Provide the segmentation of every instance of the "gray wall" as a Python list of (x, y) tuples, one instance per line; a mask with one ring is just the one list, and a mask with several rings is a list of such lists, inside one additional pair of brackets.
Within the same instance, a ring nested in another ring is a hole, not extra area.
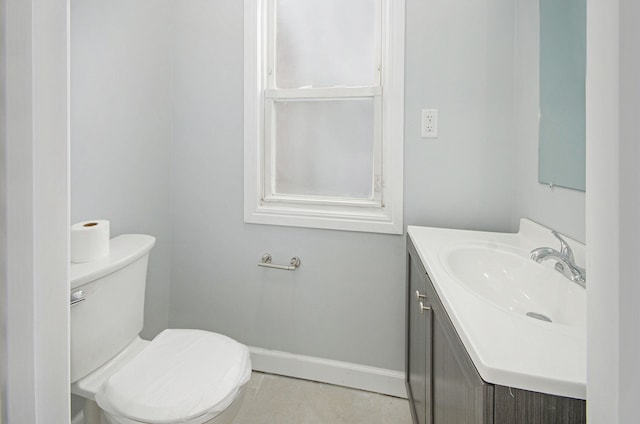
[(119, 0), (106, 2), (95, 0), (71, 0), (71, 222), (101, 218), (110, 220), (112, 236), (135, 232), (156, 235), (157, 241), (150, 263), (144, 336), (151, 337), (168, 326), (170, 250), (171, 101), (170, 78), (171, 73), (169, 0)]
[[(637, 362), (640, 355), (640, 321), (638, 317), (638, 301), (640, 294), (637, 272), (637, 257), (640, 228), (637, 221), (640, 214), (640, 171), (638, 165), (640, 158), (640, 146), (638, 142), (640, 134), (640, 121), (637, 114), (640, 109), (640, 57), (636, 43), (640, 38), (640, 4), (636, 1), (620, 0), (620, 142), (619, 146), (620, 160), (620, 223), (620, 298), (619, 330), (620, 356), (619, 372), (620, 380), (620, 422), (631, 422), (637, 419), (637, 404), (640, 393), (638, 382), (640, 378), (640, 367)], [(601, 271), (606, 272), (610, 264), (603, 259)], [(608, 385), (606, 381), (601, 381), (604, 386)], [(603, 227), (607, 227), (607, 222), (603, 222)], [(595, 319), (602, 318), (598, 313)], [(594, 365), (605, 366), (607, 363)]]
[[(459, 0), (454, 2), (443, 0), (407, 0), (406, 24), (405, 141), (405, 224), (471, 229), (511, 231), (513, 176), (512, 166), (514, 58), (514, 0)], [(420, 139), (420, 108), (439, 108), (439, 139)]]
[(516, 15), (516, 38), (515, 109), (515, 131), (514, 136), (515, 148), (514, 165), (515, 197), (513, 215), (514, 227), (520, 217), (528, 217), (544, 225), (555, 229), (576, 239), (584, 242), (586, 229), (585, 216), (585, 192), (557, 187), (551, 189), (546, 185), (538, 183), (538, 131), (539, 95), (539, 1), (517, 0)]
[[(243, 224), (243, 13), (241, 2), (190, 1), (177, 3), (174, 10), (175, 32), (173, 189), (174, 200), (171, 309), (171, 326), (203, 328), (223, 332), (253, 346), (389, 368), (400, 369), (403, 355), (404, 237)], [(302, 259), (302, 265), (296, 273), (258, 268), (256, 264), (264, 252), (271, 252), (275, 262), (287, 262), (294, 254)]]
[[(404, 236), (396, 236), (243, 224), (243, 12), (240, 2), (188, 1), (175, 2), (173, 162), (173, 236), (171, 303), (171, 327), (197, 327), (223, 332), (254, 346), (399, 370), (404, 367)], [(511, 158), (513, 83), (513, 4), (511, 0), (450, 2), (407, 0), (406, 150), (405, 223), (496, 230), (511, 230), (512, 179)], [(419, 114), (422, 107), (440, 108), (440, 139), (427, 141), (420, 138)], [(256, 264), (264, 252), (271, 252), (276, 262), (286, 262), (294, 254), (302, 258), (302, 266), (294, 273), (257, 268)]]
[[(105, 4), (92, 0), (72, 1), (72, 222), (101, 216), (112, 220), (113, 233), (147, 232), (159, 238), (151, 259), (144, 335), (150, 337), (166, 326), (217, 330), (254, 346), (399, 370), (403, 369), (405, 237), (398, 236), (243, 224), (243, 2), (202, 0), (113, 2)], [(579, 238), (580, 228), (565, 205), (580, 205), (565, 193), (537, 193), (537, 129), (529, 122), (533, 99), (526, 90), (538, 74), (530, 56), (521, 52), (538, 35), (518, 26), (528, 12), (515, 0), (461, 0), (454, 3), (442, 0), (407, 0), (405, 110), (405, 225), (423, 225), (485, 230), (514, 231), (519, 217), (525, 215)], [(422, 107), (440, 109), (439, 139), (421, 139), (419, 118)], [(271, 252), (275, 262), (286, 262), (293, 255), (302, 257), (302, 266), (295, 274), (256, 267), (263, 252)], [(558, 206), (560, 213), (547, 213)]]

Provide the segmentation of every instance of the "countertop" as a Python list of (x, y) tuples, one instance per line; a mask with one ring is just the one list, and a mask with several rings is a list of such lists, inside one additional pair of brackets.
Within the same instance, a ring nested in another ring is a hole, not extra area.
[[(441, 258), (442, 252), (455, 243), (486, 242), (512, 246), (518, 249), (526, 256), (532, 249), (544, 246), (559, 248), (559, 242), (551, 235), (551, 230), (527, 219), (521, 219), (519, 233), (501, 233), (409, 226), (408, 235), (414, 244), (441, 301), (481, 377), (489, 383), (572, 398), (586, 399), (586, 317), (584, 325), (566, 325), (539, 321), (498, 308), (459, 283), (445, 267)], [(563, 236), (573, 249), (577, 264), (583, 266), (585, 257), (585, 245)], [(575, 285), (577, 295), (586, 297), (586, 291), (574, 283), (568, 282)], [(550, 260), (540, 266), (553, 266)]]

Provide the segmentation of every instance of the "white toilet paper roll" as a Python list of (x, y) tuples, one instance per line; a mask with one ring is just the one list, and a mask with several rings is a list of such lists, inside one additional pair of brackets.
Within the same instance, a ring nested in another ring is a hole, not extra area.
[(78, 263), (88, 262), (102, 258), (109, 255), (110, 225), (108, 220), (94, 220), (77, 223), (71, 226), (70, 249), (70, 256), (71, 262)]

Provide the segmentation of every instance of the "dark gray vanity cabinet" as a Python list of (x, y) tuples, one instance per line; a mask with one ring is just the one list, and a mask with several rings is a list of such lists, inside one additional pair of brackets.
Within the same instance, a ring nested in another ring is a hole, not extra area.
[(407, 272), (407, 317), (406, 384), (414, 424), (581, 424), (586, 422), (585, 401), (492, 385), (482, 380), (446, 312), (410, 239), (408, 237)]
[(493, 423), (493, 386), (486, 383), (480, 378), (439, 301), (425, 269), (414, 248), (409, 239), (408, 246), (407, 346), (407, 388), (415, 424), (472, 424)]
[[(419, 260), (408, 259), (408, 272), (410, 276), (408, 280), (407, 313), (406, 385), (411, 405), (414, 424), (432, 424), (432, 403), (431, 383), (432, 377), (432, 359), (431, 336), (433, 325), (433, 311), (427, 299), (427, 290), (426, 271)], [(414, 256), (410, 252), (409, 257)]]

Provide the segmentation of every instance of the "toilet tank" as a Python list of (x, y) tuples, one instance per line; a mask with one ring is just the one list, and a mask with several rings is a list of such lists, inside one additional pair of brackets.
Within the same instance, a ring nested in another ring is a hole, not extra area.
[(116, 237), (110, 240), (110, 253), (108, 257), (85, 263), (71, 263), (70, 300), (70, 353), (71, 383), (75, 382), (110, 360), (135, 339), (143, 327), (144, 299), (149, 252), (155, 243), (155, 237), (139, 234), (130, 234)]

